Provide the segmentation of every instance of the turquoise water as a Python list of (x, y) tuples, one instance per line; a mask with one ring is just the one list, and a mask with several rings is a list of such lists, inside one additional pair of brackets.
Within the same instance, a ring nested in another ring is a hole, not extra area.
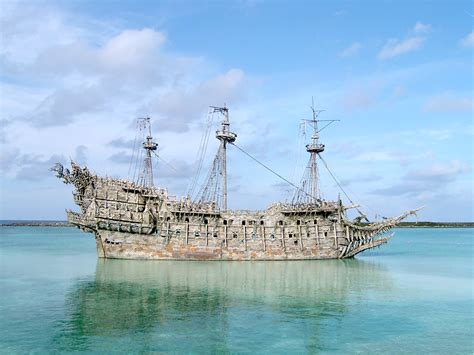
[(148, 352), (236, 353), (249, 352), (272, 353), (419, 353), (461, 354), (474, 352), (473, 306), (473, 229), (397, 229), (395, 237), (389, 244), (351, 260), (272, 262), (205, 262), (97, 260), (93, 236), (71, 228), (25, 227), (0, 227), (0, 352), (58, 352), (83, 351), (96, 353), (111, 352)]

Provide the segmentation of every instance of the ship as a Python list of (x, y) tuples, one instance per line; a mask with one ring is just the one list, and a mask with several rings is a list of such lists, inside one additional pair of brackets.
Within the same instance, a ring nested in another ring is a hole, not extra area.
[[(197, 170), (187, 195), (180, 198), (170, 195), (166, 188), (154, 187), (153, 159), (159, 156), (157, 143), (153, 140), (150, 117), (137, 119), (137, 131), (142, 133), (138, 151), (133, 157), (135, 164), (134, 176), (123, 179), (101, 176), (73, 161), (69, 169), (58, 162), (52, 169), (58, 178), (74, 187), (73, 196), (79, 211), (66, 210), (69, 223), (95, 236), (98, 258), (124, 259), (187, 260), (287, 260), (342, 259), (352, 258), (363, 251), (381, 246), (394, 235), (389, 231), (410, 215), (415, 215), (418, 209), (407, 211), (396, 217), (370, 221), (357, 204), (354, 204), (329, 168), (322, 155), (326, 146), (320, 142), (320, 132), (336, 120), (323, 120), (319, 117), (322, 111), (316, 109), (312, 105), (312, 118), (302, 121), (311, 132), (311, 138), (305, 146), (309, 159), (299, 184), (295, 184), (236, 144), (237, 136), (230, 128), (229, 109), (225, 107), (209, 107), (207, 123), (197, 154)], [(265, 210), (257, 211), (228, 209), (227, 164), (227, 150), (231, 146), (287, 183), (294, 192), (291, 200), (273, 203)], [(350, 203), (345, 205), (340, 196), (334, 200), (321, 199), (318, 168), (321, 163), (326, 167)], [(215, 136), (220, 143), (206, 176), (200, 184), (211, 128), (216, 120), (218, 125)], [(350, 210), (356, 212), (359, 216), (349, 219)]]

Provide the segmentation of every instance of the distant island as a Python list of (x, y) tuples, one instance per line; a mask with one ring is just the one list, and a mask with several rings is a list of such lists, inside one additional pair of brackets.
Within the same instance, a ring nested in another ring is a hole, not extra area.
[[(474, 228), (474, 222), (437, 222), (422, 221), (418, 222), (403, 222), (399, 223), (398, 227), (401, 228)], [(4, 220), (0, 222), (0, 226), (19, 227), (25, 226), (36, 227), (74, 227), (66, 221), (44, 220)]]
[(49, 220), (2, 220), (4, 221), (0, 221), (0, 226), (19, 227), (25, 226), (44, 227), (71, 227), (73, 226), (66, 221), (62, 220), (63, 221)]
[(418, 222), (400, 222), (398, 225), (399, 228), (473, 228), (474, 226), (474, 222), (435, 222), (422, 221)]

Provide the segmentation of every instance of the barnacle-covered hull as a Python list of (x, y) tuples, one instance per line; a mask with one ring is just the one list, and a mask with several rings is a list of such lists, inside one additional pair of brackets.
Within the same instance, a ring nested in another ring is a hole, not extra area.
[(341, 202), (326, 202), (319, 206), (308, 204), (298, 205), (276, 204), (264, 211), (217, 211), (213, 205), (196, 204), (187, 199), (177, 200), (167, 195), (166, 190), (140, 187), (126, 181), (99, 177), (73, 163), (71, 172), (60, 169), (58, 174), (65, 182), (75, 185), (75, 201), (81, 212), (68, 211), (68, 222), (95, 235), (98, 255), (103, 258), (142, 259), (228, 260), (292, 260), (349, 258), (364, 250), (376, 247), (388, 241), (387, 231), (412, 212), (379, 223), (363, 224), (347, 220), (344, 207)]

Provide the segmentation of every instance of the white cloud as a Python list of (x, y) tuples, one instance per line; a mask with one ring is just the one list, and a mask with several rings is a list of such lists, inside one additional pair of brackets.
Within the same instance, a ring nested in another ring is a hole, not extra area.
[(359, 42), (355, 42), (350, 45), (350, 46), (346, 48), (342, 51), (339, 53), (340, 57), (345, 58), (350, 57), (357, 54), (361, 48), (362, 47), (360, 43)]
[(427, 24), (424, 24), (418, 21), (415, 25), (413, 29), (414, 33), (418, 35), (421, 34), (425, 34), (430, 32), (431, 30), (431, 25)]
[(474, 46), (474, 31), (471, 31), (468, 35), (463, 38), (462, 38), (460, 42), (463, 47), (469, 48)]
[(418, 21), (413, 28), (412, 33), (415, 34), (403, 40), (395, 39), (389, 39), (385, 44), (378, 54), (378, 59), (384, 60), (396, 57), (416, 50), (420, 48), (427, 38), (424, 35), (428, 34), (431, 30), (431, 25), (425, 24)]
[[(2, 115), (0, 122), (0, 165), (5, 173), (2, 178), (14, 184), (14, 179), (27, 179), (29, 184), (40, 184), (41, 178), (54, 179), (49, 169), (56, 161), (67, 162), (67, 157), (73, 157), (101, 175), (126, 177), (129, 165), (131, 145), (135, 132), (130, 123), (136, 118), (144, 115), (152, 117), (155, 138), (165, 152), (165, 159), (180, 172), (180, 178), (191, 175), (192, 165), (183, 163), (193, 157), (201, 135), (201, 131), (186, 135), (185, 131), (198, 126), (197, 121), (203, 118), (208, 106), (228, 104), (234, 111), (256, 83), (239, 68), (218, 69), (203, 57), (172, 53), (166, 49), (167, 37), (164, 31), (152, 28), (118, 28), (104, 22), (93, 22), (64, 12), (50, 6), (41, 6), (34, 2), (19, 4), (9, 2), (0, 14), (2, 33), (0, 62), (4, 79), (0, 86), (0, 111)], [(177, 181), (178, 174), (166, 164), (158, 165), (156, 173), (158, 184), (176, 192), (184, 193), (183, 180)]]
[(469, 112), (473, 110), (473, 101), (472, 97), (464, 97), (448, 92), (438, 95), (434, 96), (428, 99), (425, 103), (423, 107), (423, 111), (427, 112), (442, 113), (465, 112)]
[(407, 179), (416, 180), (421, 180), (425, 181), (430, 180), (438, 182), (444, 182), (453, 180), (459, 175), (470, 171), (469, 166), (465, 163), (461, 162), (457, 160), (454, 160), (448, 163), (436, 163), (432, 165), (425, 168), (410, 172), (406, 175)]
[(68, 89), (64, 88), (57, 91), (48, 96), (24, 118), (36, 127), (43, 128), (50, 126), (54, 126), (67, 124), (75, 120), (79, 115), (96, 111), (104, 107), (107, 100), (104, 92), (96, 88), (80, 87)]
[(146, 64), (155, 51), (165, 42), (166, 38), (164, 34), (148, 28), (140, 30), (126, 30), (108, 41), (104, 47), (99, 51), (99, 58), (101, 59), (105, 66), (110, 66), (115, 69), (126, 69), (140, 65)]
[[(3, 37), (1, 58), (4, 73), (18, 82), (14, 90), (7, 90), (0, 107), (5, 117), (26, 121), (38, 128), (66, 125), (83, 118), (94, 115), (100, 119), (109, 120), (118, 113), (131, 112), (134, 118), (141, 107), (153, 112), (139, 112), (148, 115), (155, 114), (159, 119), (166, 120), (166, 127), (183, 128), (211, 104), (235, 103), (243, 97), (243, 86), (249, 82), (242, 70), (235, 68), (221, 74), (215, 72), (199, 57), (189, 57), (168, 53), (164, 47), (166, 40), (165, 33), (151, 28), (133, 29), (120, 29), (87, 23), (86, 28), (63, 12), (47, 6), (43, 7), (31, 3), (24, 6), (13, 4), (1, 15), (2, 28), (7, 28)], [(21, 112), (13, 110), (19, 92), (26, 92), (20, 96), (34, 96), (35, 104), (22, 105)], [(4, 106), (11, 103), (11, 110)]]
[(394, 39), (390, 39), (385, 45), (379, 53), (378, 58), (382, 60), (388, 59), (407, 53), (414, 51), (420, 48), (425, 40), (426, 39), (422, 37), (417, 36), (411, 37), (401, 41)]
[(416, 170), (411, 171), (404, 175), (399, 183), (387, 187), (376, 189), (372, 193), (379, 195), (399, 196), (403, 195), (423, 197), (425, 199), (437, 193), (444, 191), (447, 184), (454, 181), (463, 174), (470, 172), (470, 166), (457, 160), (445, 163), (436, 163), (429, 166), (422, 167)]
[(39, 49), (35, 58), (30, 66), (25, 65), (23, 70), (28, 74), (39, 73), (48, 79), (52, 78), (61, 79), (65, 75), (72, 76), (77, 79), (80, 75), (89, 78), (93, 77), (110, 80), (114, 76), (119, 76), (122, 81), (135, 77), (142, 78), (146, 75), (156, 79), (160, 70), (159, 65), (164, 59), (160, 50), (166, 39), (164, 33), (148, 28), (138, 30), (124, 30), (107, 38), (104, 43), (98, 46), (92, 41), (88, 41), (82, 35), (65, 44), (58, 44), (52, 43), (44, 48)]
[(207, 109), (208, 105), (215, 105), (234, 104), (243, 98), (244, 94), (244, 89), (248, 83), (243, 71), (239, 69), (231, 69), (225, 73), (191, 87), (188, 86), (184, 87), (180, 86), (172, 87), (159, 94), (148, 103), (145, 106), (142, 110), (158, 118), (157, 126), (162, 130), (178, 131), (184, 131), (188, 129), (190, 123), (201, 117)]

